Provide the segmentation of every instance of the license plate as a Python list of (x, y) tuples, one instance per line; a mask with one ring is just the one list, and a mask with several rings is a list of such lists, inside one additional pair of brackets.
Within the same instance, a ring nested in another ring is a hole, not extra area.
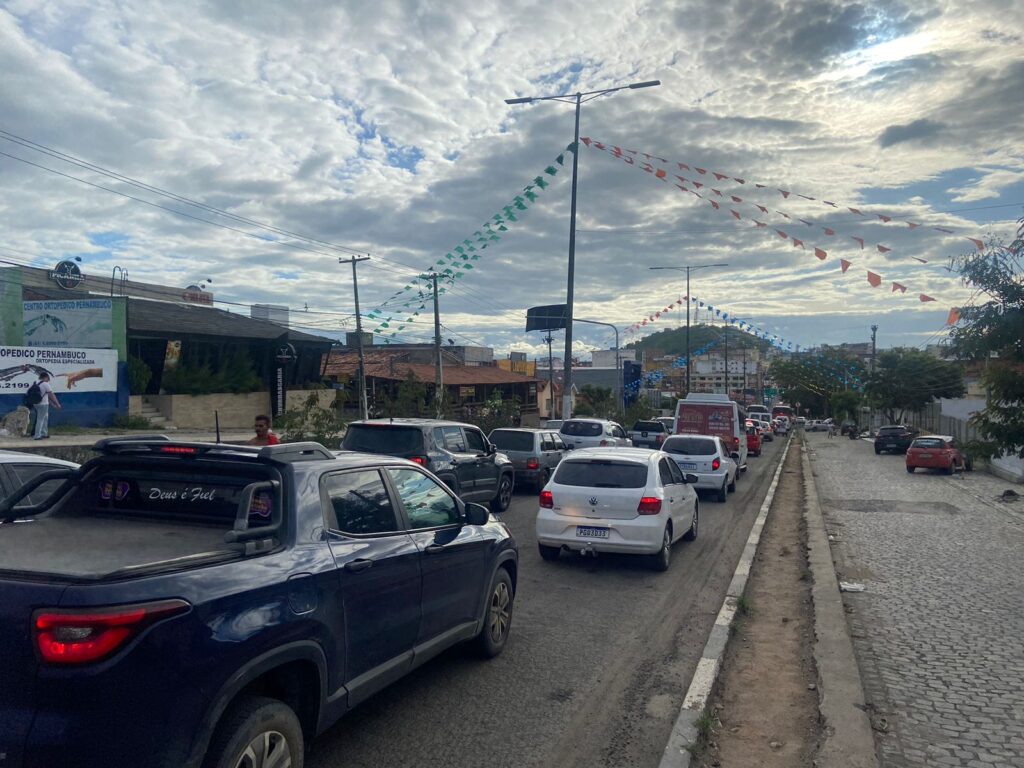
[(645, 432), (641, 432), (641, 436), (645, 438), (648, 437), (648, 432), (644, 431)]
[(607, 539), (609, 535), (609, 529), (607, 528), (584, 526), (577, 526), (576, 531), (577, 537), (592, 538), (598, 538)]
[(886, 447), (893, 448), (897, 447), (897, 444), (895, 443), (888, 443), (887, 442)]
[(932, 458), (932, 454), (928, 453), (921, 453), (920, 455), (919, 453), (919, 458), (925, 459)]
[(682, 462), (679, 466), (683, 469), (696, 469), (696, 464), (691, 462)]

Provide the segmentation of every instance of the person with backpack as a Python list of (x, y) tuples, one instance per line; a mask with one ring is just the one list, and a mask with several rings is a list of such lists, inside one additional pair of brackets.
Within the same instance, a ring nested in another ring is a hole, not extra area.
[(24, 405), (32, 408), (35, 416), (35, 425), (33, 439), (37, 440), (49, 438), (48, 431), (48, 424), (49, 408), (50, 404), (59, 409), (63, 408), (54, 393), (50, 384), (50, 377), (48, 373), (41, 373), (38, 380), (30, 387), (23, 400)]

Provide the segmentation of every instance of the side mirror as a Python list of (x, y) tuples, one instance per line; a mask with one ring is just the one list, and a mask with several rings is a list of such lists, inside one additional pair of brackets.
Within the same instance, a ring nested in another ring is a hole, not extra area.
[(465, 524), (477, 526), (485, 525), (490, 520), (490, 513), (488, 509), (481, 504), (473, 503), (467, 503), (465, 506), (464, 519)]
[(696, 484), (699, 480), (698, 476), (694, 474), (690, 473), (684, 473), (684, 479), (686, 484)]
[(488, 443), (487, 451), (487, 455), (493, 455), (497, 453), (497, 446), (492, 443)]
[(737, 452), (731, 452), (729, 457), (735, 460), (739, 460), (741, 455)]

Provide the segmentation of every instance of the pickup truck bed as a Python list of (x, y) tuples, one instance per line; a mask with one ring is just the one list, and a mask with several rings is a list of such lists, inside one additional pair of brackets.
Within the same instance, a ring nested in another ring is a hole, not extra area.
[(217, 561), (242, 555), (242, 545), (224, 543), (224, 528), (168, 522), (90, 516), (41, 518), (4, 525), (0, 539), (0, 573), (15, 573), (23, 578), (52, 578), (71, 581), (93, 581), (146, 570), (172, 567), (176, 564), (196, 565), (198, 561)]

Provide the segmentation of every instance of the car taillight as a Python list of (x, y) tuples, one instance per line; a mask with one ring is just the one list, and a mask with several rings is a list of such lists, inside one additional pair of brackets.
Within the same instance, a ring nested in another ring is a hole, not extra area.
[(182, 446), (162, 446), (159, 451), (164, 454), (187, 455), (198, 455), (198, 449), (194, 447)]
[(530, 470), (535, 470), (539, 468), (539, 463), (538, 459), (534, 458), (529, 458), (526, 463), (526, 468)]
[(599, 444), (599, 446), (604, 447), (612, 444), (612, 443), (606, 440), (602, 439)]
[(113, 653), (151, 624), (168, 617), (186, 612), (190, 606), (184, 600), (174, 599), (163, 601), (102, 609), (71, 610), (45, 609), (36, 612), (34, 622), (36, 644), (43, 661), (56, 664), (81, 664), (99, 661)]
[(713, 459), (711, 466), (713, 471), (717, 471), (720, 468), (721, 464), (720, 459), (716, 457), (716, 458)]
[(644, 497), (640, 500), (637, 511), (641, 515), (655, 515), (661, 512), (662, 501), (655, 497)]
[(656, 437), (656, 442), (660, 444), (660, 443), (665, 442), (664, 441), (666, 437), (664, 434), (658, 434)]
[(541, 508), (553, 509), (553, 495), (551, 491), (543, 490), (539, 496), (539, 504)]
[(733, 439), (732, 437), (734, 447), (738, 448), (739, 444), (739, 438), (734, 436)]
[(408, 459), (422, 466), (427, 466), (427, 458), (422, 456), (413, 456)]

